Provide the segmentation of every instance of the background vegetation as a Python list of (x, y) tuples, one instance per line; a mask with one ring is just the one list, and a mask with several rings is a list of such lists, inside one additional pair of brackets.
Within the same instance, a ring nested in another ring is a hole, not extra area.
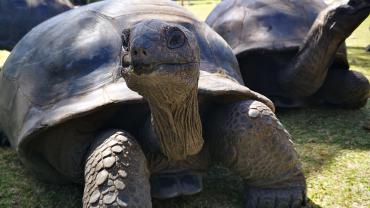
[[(370, 120), (370, 100), (365, 107), (359, 110), (328, 109), (320, 107), (279, 111), (277, 113), (282, 122), (294, 138), (295, 145), (301, 157), (308, 182), (308, 196), (310, 200), (308, 207), (353, 208), (370, 208), (370, 132), (363, 129), (365, 122)], [(81, 207), (82, 187), (72, 185), (66, 186), (60, 186), (41, 183), (34, 178), (31, 173), (24, 169), (14, 150), (7, 148), (0, 148), (0, 208), (5, 207)], [(242, 207), (242, 190), (241, 179), (225, 169), (216, 168), (210, 171), (205, 181), (205, 190), (198, 195), (163, 201), (154, 200), (154, 207), (175, 208), (211, 208)], [(347, 41), (349, 60), (353, 70), (362, 71), (370, 80), (370, 53), (366, 53), (364, 49), (370, 42), (370, 16), (351, 36)], [(206, 0), (193, 0), (189, 3), (185, 0), (185, 6), (194, 12), (199, 18), (204, 19), (212, 9), (218, 1)], [(0, 67), (6, 58), (9, 52), (0, 51)]]

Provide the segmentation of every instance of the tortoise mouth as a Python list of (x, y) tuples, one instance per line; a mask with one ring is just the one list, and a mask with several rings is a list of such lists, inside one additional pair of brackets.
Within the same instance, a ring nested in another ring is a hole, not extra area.
[(178, 63), (143, 63), (137, 64), (133, 63), (122, 65), (122, 68), (121, 73), (123, 77), (128, 76), (131, 74), (134, 74), (139, 76), (145, 74), (147, 75), (152, 74), (162, 74), (177, 73), (181, 71), (184, 71), (184, 69), (193, 69), (195, 65), (200, 64), (199, 62), (188, 62), (180, 63), (176, 62)]

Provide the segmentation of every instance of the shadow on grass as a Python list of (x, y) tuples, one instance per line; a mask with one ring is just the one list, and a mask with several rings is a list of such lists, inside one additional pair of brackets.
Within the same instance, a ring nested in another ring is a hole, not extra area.
[(277, 115), (282, 121), (284, 125), (293, 136), (298, 144), (303, 143), (316, 143), (333, 144), (341, 146), (343, 148), (349, 148), (370, 149), (369, 131), (368, 131), (363, 128), (363, 124), (370, 118), (370, 100), (362, 109), (340, 109), (325, 107), (316, 107), (297, 109), (278, 109)]
[(370, 150), (370, 131), (363, 129), (363, 124), (370, 119), (370, 101), (368, 101), (367, 105), (361, 109), (355, 110), (333, 109), (321, 107), (314, 108), (296, 109), (294, 110), (280, 109), (277, 114), (279, 118), (292, 136), (303, 163), (304, 170), (306, 175), (309, 176), (311, 172), (319, 172), (323, 166), (328, 166), (341, 150)]

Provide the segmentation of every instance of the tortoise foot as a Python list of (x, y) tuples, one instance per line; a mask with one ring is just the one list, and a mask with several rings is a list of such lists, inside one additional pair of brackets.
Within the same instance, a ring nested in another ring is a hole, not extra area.
[(245, 208), (298, 208), (304, 206), (306, 202), (306, 196), (304, 187), (300, 187), (280, 188), (263, 188), (247, 187), (245, 193)]
[(192, 195), (200, 192), (203, 188), (203, 183), (202, 181), (203, 177), (201, 173), (194, 172), (190, 171), (181, 171), (183, 172), (171, 173), (165, 173), (154, 175), (150, 178), (151, 184), (151, 195), (153, 198), (164, 199), (172, 198), (183, 195)]

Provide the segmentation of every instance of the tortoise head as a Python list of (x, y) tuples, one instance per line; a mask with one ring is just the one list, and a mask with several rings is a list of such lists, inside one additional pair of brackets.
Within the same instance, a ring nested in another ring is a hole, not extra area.
[(199, 48), (196, 40), (192, 32), (180, 25), (172, 24), (157, 20), (148, 20), (136, 24), (133, 28), (124, 30), (122, 40), (123, 40), (122, 63), (123, 67), (122, 74), (127, 83), (128, 87), (142, 95), (147, 99), (153, 96), (158, 97), (158, 90), (166, 94), (165, 95), (175, 99), (161, 99), (160, 102), (181, 102), (185, 99), (189, 92), (196, 88), (199, 77)]
[(148, 101), (151, 111), (154, 130), (160, 141), (161, 151), (171, 159), (179, 160), (195, 154), (201, 150), (203, 142), (201, 131), (201, 126), (198, 108), (197, 94), (199, 75), (199, 62), (200, 56), (199, 47), (195, 38), (194, 34), (184, 27), (178, 24), (173, 24), (157, 20), (148, 20), (138, 23), (131, 28), (123, 30), (122, 65), (122, 74), (129, 88), (139, 93)]

